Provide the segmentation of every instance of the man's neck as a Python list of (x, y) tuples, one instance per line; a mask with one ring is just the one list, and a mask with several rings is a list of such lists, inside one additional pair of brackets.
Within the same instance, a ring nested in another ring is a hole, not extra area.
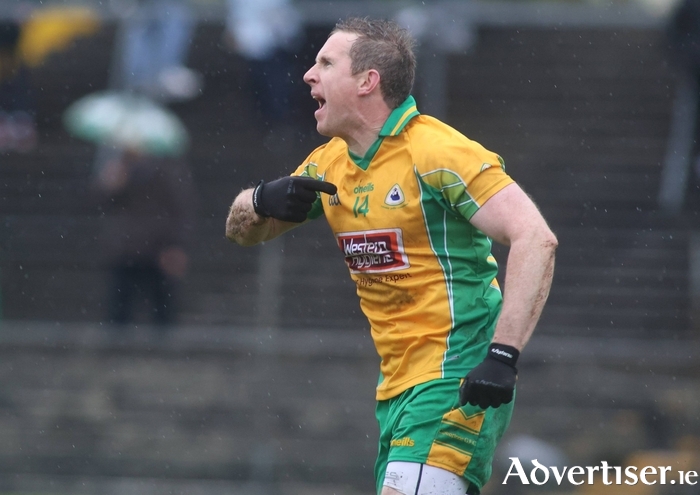
[(379, 129), (373, 129), (372, 132), (367, 132), (360, 136), (356, 136), (352, 138), (344, 138), (344, 139), (348, 146), (349, 151), (360, 157), (364, 157), (371, 146), (375, 143), (379, 136)]
[(343, 137), (348, 146), (349, 151), (358, 156), (364, 157), (369, 148), (375, 143), (384, 124), (388, 118), (392, 111), (387, 108), (383, 109), (380, 108), (366, 113), (366, 117), (362, 119), (360, 123), (352, 134), (347, 136)]

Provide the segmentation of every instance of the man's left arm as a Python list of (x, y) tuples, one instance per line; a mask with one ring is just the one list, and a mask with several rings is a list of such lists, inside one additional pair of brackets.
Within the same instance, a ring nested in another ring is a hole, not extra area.
[(490, 198), (471, 218), (471, 223), (489, 237), (500, 243), (510, 247), (506, 268), (503, 306), (496, 328), (493, 342), (512, 346), (521, 351), (528, 341), (536, 325), (548, 296), (553, 276), (555, 253), (558, 242), (534, 203), (517, 184), (510, 184)]
[(505, 187), (489, 199), (472, 217), (470, 221), (473, 225), (495, 241), (510, 247), (506, 269), (503, 306), (487, 358), (467, 375), (460, 392), (462, 405), (467, 402), (481, 407), (496, 406), (511, 401), (517, 372), (515, 365), (520, 352), (524, 348), (533, 332), (549, 293), (553, 275), (555, 252), (558, 242), (534, 203), (517, 184), (513, 183)]

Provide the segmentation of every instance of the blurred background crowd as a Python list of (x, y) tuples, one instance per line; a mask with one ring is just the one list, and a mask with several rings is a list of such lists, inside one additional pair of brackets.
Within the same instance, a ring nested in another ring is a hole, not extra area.
[[(538, 329), (522, 356), (516, 412), (484, 494), (699, 494), (697, 485), (606, 486), (601, 480), (580, 486), (500, 484), (513, 456), (550, 465), (666, 465), (700, 472), (700, 99), (700, 0), (435, 0), (176, 0), (42, 1), (0, 0), (0, 467), (0, 494), (357, 494), (370, 493), (377, 432), (373, 414), (377, 359), (344, 262), (325, 223), (315, 222), (285, 238), (245, 250), (224, 240), (224, 222), (232, 199), (244, 187), (291, 172), (323, 138), (316, 134), (312, 100), (301, 78), (337, 19), (350, 15), (389, 16), (409, 28), (419, 41), (415, 95), (420, 112), (437, 116), (505, 158), (507, 170), (537, 202), (560, 241), (552, 293)], [(508, 251), (495, 248), (502, 267)]]

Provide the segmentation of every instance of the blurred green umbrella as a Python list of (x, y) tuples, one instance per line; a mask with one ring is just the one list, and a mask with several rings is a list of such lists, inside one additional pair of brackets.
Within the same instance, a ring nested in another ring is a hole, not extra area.
[(80, 138), (100, 144), (110, 144), (122, 147), (126, 147), (159, 156), (177, 156), (183, 154), (189, 143), (188, 132), (179, 118), (172, 112), (163, 106), (144, 96), (121, 92), (105, 91), (91, 94), (81, 98), (70, 105), (64, 114), (64, 125), (70, 133)]

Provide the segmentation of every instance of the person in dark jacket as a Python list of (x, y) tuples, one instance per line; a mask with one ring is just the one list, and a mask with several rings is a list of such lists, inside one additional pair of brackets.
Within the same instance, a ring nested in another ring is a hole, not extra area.
[(95, 189), (100, 194), (103, 205), (104, 224), (102, 239), (111, 274), (108, 302), (108, 318), (111, 323), (123, 325), (133, 321), (133, 310), (136, 296), (141, 293), (145, 295), (152, 313), (152, 321), (161, 328), (175, 323), (177, 312), (177, 289), (180, 281), (186, 274), (189, 262), (187, 248), (192, 234), (195, 199), (190, 172), (183, 160), (157, 157), (133, 150), (127, 150), (119, 157), (107, 162), (96, 176)]

